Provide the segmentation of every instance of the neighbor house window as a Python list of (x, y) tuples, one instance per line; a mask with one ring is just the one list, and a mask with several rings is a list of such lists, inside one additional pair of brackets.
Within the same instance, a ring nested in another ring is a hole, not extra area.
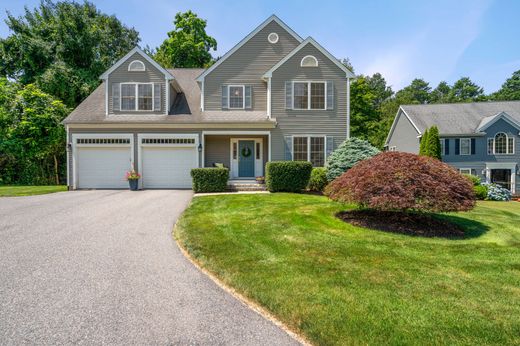
[(149, 83), (121, 83), (121, 110), (126, 111), (149, 111), (153, 110), (153, 84)]
[(234, 108), (236, 109), (245, 108), (244, 97), (244, 91), (245, 87), (242, 85), (236, 86), (230, 85), (229, 88), (229, 107), (230, 109)]
[(460, 168), (459, 171), (461, 174), (466, 174), (471, 175), (472, 171), (470, 168)]
[(293, 82), (293, 109), (326, 110), (326, 82)]
[(441, 153), (441, 155), (444, 155), (445, 153), (445, 139), (440, 139)]
[(494, 138), (488, 138), (488, 155), (499, 154), (514, 154), (514, 138), (507, 135), (507, 134), (501, 132), (496, 134)]
[(308, 55), (308, 56), (303, 57), (301, 61), (301, 67), (318, 67), (318, 63), (317, 59), (313, 56), (312, 55)]
[(390, 146), (389, 149), (390, 152), (395, 152), (397, 150), (396, 146)]
[(469, 138), (461, 138), (460, 141), (460, 155), (470, 155), (471, 153), (471, 139)]
[(307, 161), (311, 162), (313, 166), (318, 167), (323, 167), (325, 163), (325, 136), (294, 136), (293, 139), (293, 161)]

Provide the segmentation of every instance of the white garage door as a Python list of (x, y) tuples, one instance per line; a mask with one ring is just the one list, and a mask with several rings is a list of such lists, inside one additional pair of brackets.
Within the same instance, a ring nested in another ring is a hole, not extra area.
[(125, 175), (131, 166), (131, 146), (107, 146), (102, 143), (103, 140), (97, 139), (98, 143), (88, 144), (84, 146), (78, 146), (76, 149), (76, 158), (77, 180), (76, 184), (78, 188), (128, 188), (128, 183), (125, 179)]
[(141, 150), (142, 174), (142, 178), (143, 188), (191, 188), (192, 184), (190, 173), (191, 169), (198, 167), (198, 153), (195, 146), (143, 146)]

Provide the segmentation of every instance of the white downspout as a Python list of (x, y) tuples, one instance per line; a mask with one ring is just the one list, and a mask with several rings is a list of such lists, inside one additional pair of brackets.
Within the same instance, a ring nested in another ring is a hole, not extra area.
[(270, 120), (271, 118), (271, 77), (268, 77), (267, 88), (267, 114)]
[(347, 115), (346, 138), (349, 139), (350, 137), (350, 78), (347, 78)]

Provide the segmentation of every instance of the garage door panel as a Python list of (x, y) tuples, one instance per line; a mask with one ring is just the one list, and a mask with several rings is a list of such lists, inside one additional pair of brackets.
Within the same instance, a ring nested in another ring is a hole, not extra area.
[(192, 184), (190, 173), (191, 169), (198, 167), (197, 156), (197, 152), (195, 147), (142, 147), (142, 180), (144, 188), (191, 188)]
[(78, 188), (128, 188), (128, 183), (125, 179), (125, 173), (130, 169), (131, 161), (131, 153), (129, 147), (81, 147), (77, 149)]

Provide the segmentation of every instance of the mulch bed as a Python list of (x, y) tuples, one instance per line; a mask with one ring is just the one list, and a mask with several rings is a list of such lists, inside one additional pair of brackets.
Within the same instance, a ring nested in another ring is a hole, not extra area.
[(352, 210), (338, 213), (337, 217), (344, 221), (353, 225), (381, 231), (405, 234), (414, 236), (429, 237), (460, 238), (464, 237), (464, 230), (459, 226), (442, 219), (434, 217), (428, 214), (396, 212), (383, 212), (371, 210)]

